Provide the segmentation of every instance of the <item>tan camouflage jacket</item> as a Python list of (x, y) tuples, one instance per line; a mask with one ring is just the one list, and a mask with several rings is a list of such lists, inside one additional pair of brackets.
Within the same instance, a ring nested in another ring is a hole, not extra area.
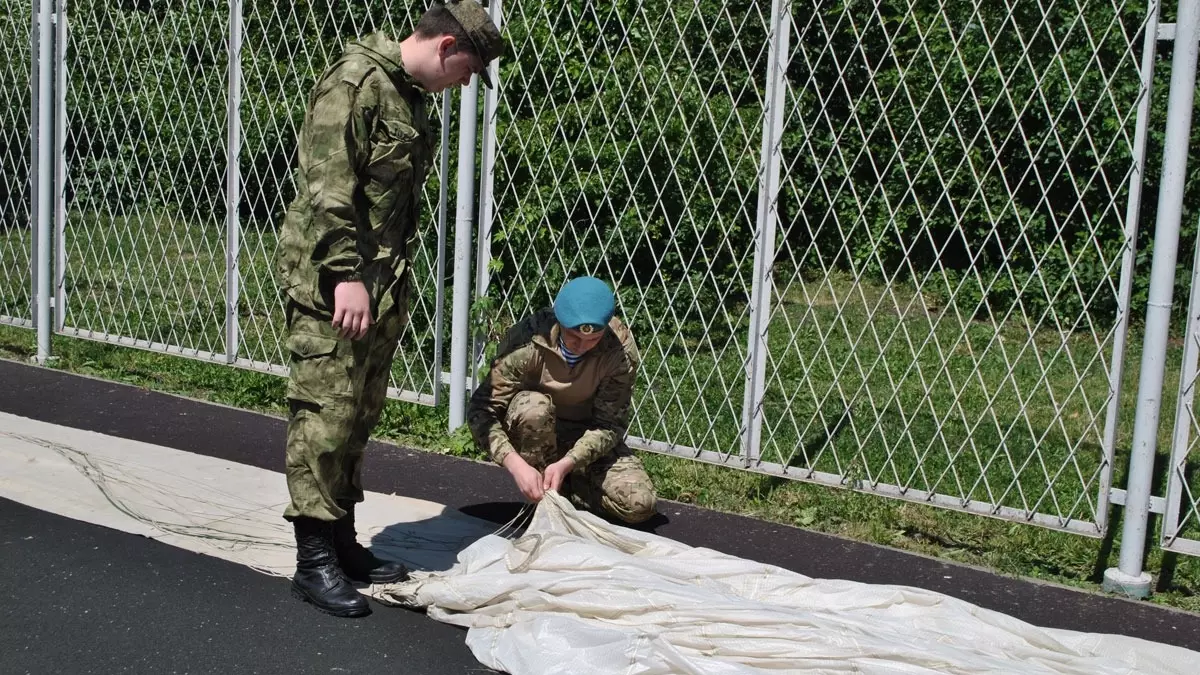
[(347, 47), (343, 55), (325, 71), (311, 93), (298, 145), (297, 192), (281, 227), (276, 268), (281, 290), (295, 302), (320, 312), (333, 313), (332, 289), (341, 280), (360, 278), (367, 287), (376, 319), (396, 302), (397, 292), (408, 285), (409, 248), (416, 237), (426, 173), (431, 163), (434, 144), (426, 110), (426, 92), (402, 69), (399, 44), (377, 32)]
[(557, 348), (560, 330), (552, 309), (544, 309), (525, 319), (509, 330), (501, 342), (488, 376), (473, 393), (468, 414), (468, 424), (477, 443), (500, 465), (514, 449), (502, 425), (509, 403), (518, 392), (532, 390), (548, 394), (553, 401), (560, 424), (582, 425), (586, 430), (567, 455), (581, 468), (606, 455), (625, 437), (630, 416), (632, 395), (640, 359), (632, 332), (618, 319), (613, 317), (605, 337), (571, 369)]

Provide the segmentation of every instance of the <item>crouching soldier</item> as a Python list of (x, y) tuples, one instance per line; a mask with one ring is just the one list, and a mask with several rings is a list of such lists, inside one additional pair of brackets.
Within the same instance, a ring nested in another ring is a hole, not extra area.
[(615, 299), (607, 284), (593, 277), (581, 277), (564, 285), (551, 307), (537, 312), (513, 326), (502, 340), (489, 374), (472, 395), (467, 421), (477, 443), (510, 472), (523, 495), (534, 502), (550, 489), (570, 497), (575, 504), (629, 523), (640, 523), (654, 515), (656, 506), (654, 488), (640, 461), (624, 443), (639, 358), (633, 334), (615, 315)]

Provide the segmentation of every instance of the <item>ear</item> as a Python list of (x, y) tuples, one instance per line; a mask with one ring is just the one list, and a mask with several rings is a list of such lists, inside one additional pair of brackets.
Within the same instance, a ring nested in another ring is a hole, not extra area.
[(437, 49), (439, 58), (443, 60), (455, 53), (457, 50), (457, 42), (455, 37), (451, 35), (444, 35), (438, 38)]

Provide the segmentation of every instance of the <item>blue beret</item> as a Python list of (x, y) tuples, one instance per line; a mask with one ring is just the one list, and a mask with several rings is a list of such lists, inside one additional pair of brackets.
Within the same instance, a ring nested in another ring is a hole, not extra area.
[(612, 291), (606, 283), (594, 277), (579, 277), (570, 281), (562, 287), (554, 302), (554, 311), (559, 324), (565, 328), (575, 328), (584, 324), (593, 324), (606, 327), (615, 312), (615, 298)]

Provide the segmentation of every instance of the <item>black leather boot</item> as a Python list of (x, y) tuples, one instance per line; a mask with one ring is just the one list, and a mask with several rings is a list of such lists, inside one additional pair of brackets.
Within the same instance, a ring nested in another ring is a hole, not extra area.
[(293, 596), (312, 604), (320, 611), (339, 617), (360, 617), (371, 613), (368, 602), (345, 577), (339, 567), (333, 540), (333, 523), (310, 518), (296, 518), (293, 522), (297, 545), (297, 568), (291, 587)]
[(354, 511), (355, 503), (351, 501), (339, 501), (338, 505), (348, 513), (334, 523), (334, 544), (338, 560), (342, 570), (350, 579), (364, 583), (395, 583), (403, 581), (408, 578), (408, 571), (402, 563), (381, 560), (358, 542), (354, 521)]

